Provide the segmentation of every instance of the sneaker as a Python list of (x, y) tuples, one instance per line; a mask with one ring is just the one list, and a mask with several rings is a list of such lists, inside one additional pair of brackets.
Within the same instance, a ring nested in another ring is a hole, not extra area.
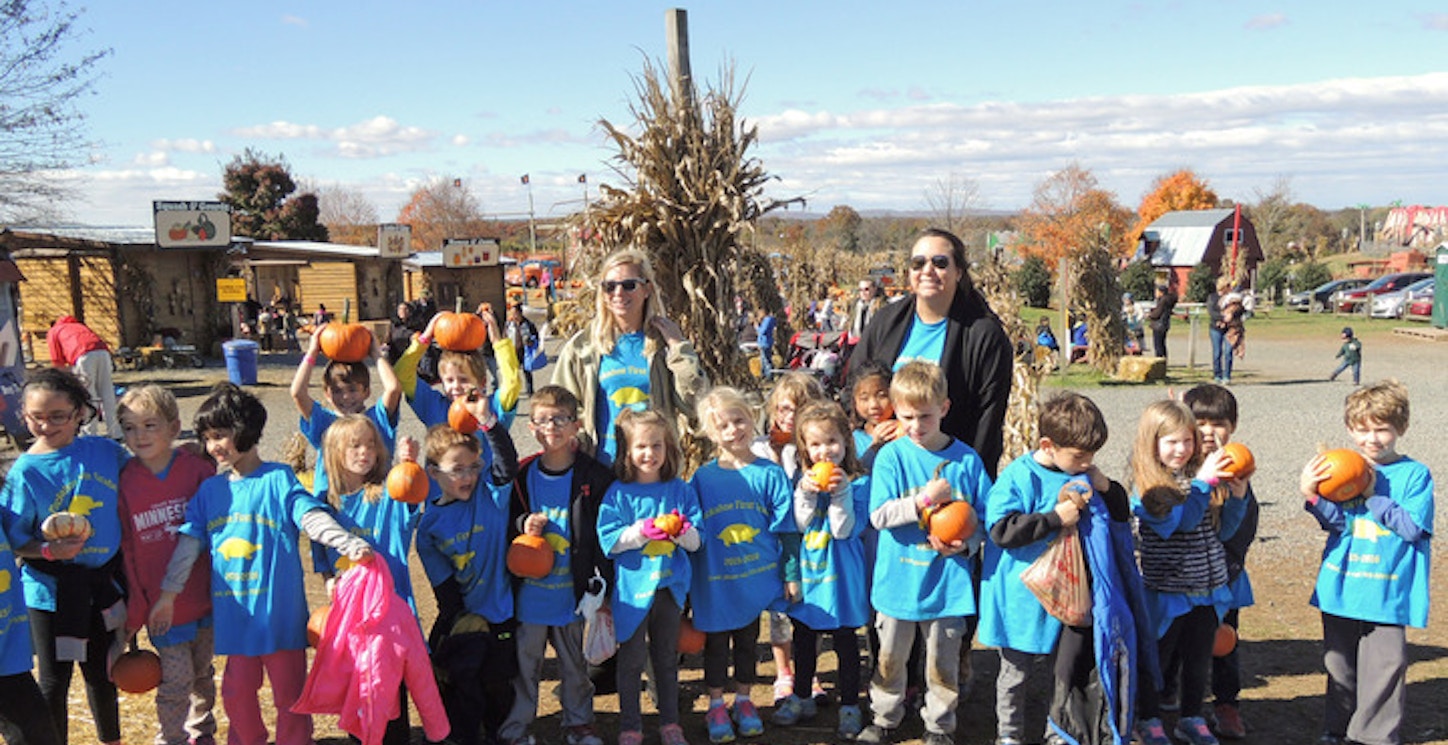
[(1237, 706), (1231, 704), (1221, 703), (1214, 706), (1215, 721), (1214, 730), (1219, 737), (1230, 739), (1243, 739), (1245, 735), (1245, 726), (1242, 720)]
[(1191, 745), (1219, 745), (1218, 741), (1211, 731), (1202, 717), (1183, 717), (1178, 722), (1174, 730), (1175, 736)]
[(838, 714), (837, 734), (842, 738), (848, 740), (853, 740), (861, 733), (863, 726), (862, 713), (858, 705), (845, 705), (840, 707)]
[(569, 727), (566, 729), (565, 738), (566, 745), (604, 745), (602, 738), (598, 736), (596, 732), (591, 725), (584, 724)]
[(684, 735), (681, 725), (676, 723), (661, 726), (659, 731), (660, 741), (662, 745), (689, 745)]
[(1140, 745), (1173, 745), (1171, 740), (1167, 736), (1160, 718), (1152, 718), (1138, 721), (1135, 728), (1137, 739)]
[(733, 708), (733, 716), (740, 735), (746, 737), (755, 737), (763, 734), (763, 723), (756, 706), (749, 699), (736, 701)]
[(632, 730), (630, 731), (620, 731), (617, 738), (617, 745), (643, 745), (643, 735), (642, 731)]
[(952, 736), (944, 733), (927, 732), (923, 741), (924, 745), (956, 745)]
[(735, 732), (730, 719), (728, 709), (721, 703), (710, 706), (706, 714), (706, 727), (710, 743), (726, 743), (733, 742), (736, 738)]
[(823, 708), (829, 705), (831, 701), (829, 695), (826, 691), (817, 677), (814, 677), (812, 684), (811, 696), (817, 707)]
[(794, 694), (794, 678), (791, 676), (778, 676), (773, 683), (774, 697), (774, 703), (777, 708), (781, 702)]
[(863, 729), (856, 738), (856, 742), (868, 745), (889, 745), (892, 741), (893, 731), (875, 724), (871, 724)]
[(813, 699), (804, 699), (791, 695), (780, 703), (773, 716), (774, 723), (783, 726), (792, 726), (800, 722), (813, 719), (818, 714), (818, 709)]

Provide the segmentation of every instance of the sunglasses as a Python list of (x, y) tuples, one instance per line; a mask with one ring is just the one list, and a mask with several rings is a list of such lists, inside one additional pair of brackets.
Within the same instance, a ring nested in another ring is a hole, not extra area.
[(617, 281), (607, 280), (601, 282), (602, 291), (606, 294), (612, 294), (620, 289), (627, 293), (632, 293), (648, 282), (648, 280), (640, 278), (631, 278)]
[(945, 254), (930, 255), (932, 256), (915, 255), (910, 258), (910, 266), (912, 270), (919, 271), (923, 269), (928, 262), (937, 269), (942, 270), (948, 269), (951, 265), (951, 258)]

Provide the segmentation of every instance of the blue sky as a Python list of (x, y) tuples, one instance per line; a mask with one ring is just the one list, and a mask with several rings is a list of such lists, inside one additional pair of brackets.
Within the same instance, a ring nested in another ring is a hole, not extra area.
[[(1245, 0), (1154, 2), (763, 2), (737, 0), (688, 6), (695, 77), (711, 82), (731, 60), (747, 86), (741, 114), (761, 129), (757, 155), (773, 175), (772, 196), (806, 195), (813, 213), (846, 203), (858, 209), (926, 210), (925, 189), (952, 174), (976, 180), (983, 208), (1016, 209), (1028, 204), (1035, 184), (1074, 161), (1089, 169), (1125, 204), (1134, 207), (1156, 176), (1191, 166), (1223, 196), (1249, 202), (1285, 176), (1296, 198), (1325, 208), (1393, 202), (1443, 204), (1448, 165), (1448, 11), (1427, 0), (1264, 2)], [(287, 158), (297, 178), (358, 189), (390, 221), (418, 185), (434, 178), (462, 178), (490, 215), (526, 213), (529, 198), (518, 177), (530, 173), (537, 213), (557, 216), (577, 207), (586, 172), (591, 196), (600, 182), (620, 184), (597, 120), (627, 122), (635, 76), (645, 60), (665, 57), (664, 4), (645, 2), (277, 2), (154, 2), (99, 2), (84, 10), (85, 45), (113, 47), (94, 96), (83, 101), (96, 147), (91, 165), (69, 174), (84, 199), (65, 209), (72, 220), (93, 224), (147, 225), (152, 199), (214, 199), (225, 163), (248, 146)]]

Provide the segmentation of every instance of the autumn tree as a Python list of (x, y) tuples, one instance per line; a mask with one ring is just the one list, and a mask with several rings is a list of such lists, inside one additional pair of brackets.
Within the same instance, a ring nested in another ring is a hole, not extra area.
[(273, 157), (247, 147), (243, 154), (237, 156), (226, 166), (223, 176), (224, 191), (217, 197), (232, 207), (232, 231), (236, 235), (262, 240), (303, 240), (328, 241), (328, 230), (319, 222), (320, 212), (316, 195), (309, 192), (297, 194), (297, 185), (284, 158), (280, 156)]
[(837, 205), (819, 222), (818, 229), (821, 239), (840, 251), (854, 253), (860, 249), (860, 231), (863, 221), (859, 213), (848, 205)]
[(482, 238), (487, 229), (480, 201), (461, 180), (435, 178), (414, 191), (409, 201), (399, 212), (397, 222), (411, 226), (414, 251), (440, 251), (446, 238)]
[(1128, 245), (1133, 248), (1148, 225), (1163, 215), (1175, 211), (1215, 209), (1221, 201), (1205, 180), (1200, 178), (1191, 169), (1182, 169), (1159, 177), (1153, 182), (1151, 190), (1144, 196), (1137, 212), (1137, 220), (1128, 238)]
[(377, 208), (359, 189), (339, 184), (318, 185), (303, 181), (298, 190), (316, 193), (320, 212), (319, 221), (327, 228), (331, 241), (350, 245), (369, 246), (374, 245), (377, 239), (377, 228), (380, 221)]

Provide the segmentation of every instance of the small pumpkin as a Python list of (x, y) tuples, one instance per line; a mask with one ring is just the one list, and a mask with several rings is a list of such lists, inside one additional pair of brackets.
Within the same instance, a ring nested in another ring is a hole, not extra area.
[(506, 566), (511, 573), (517, 576), (533, 579), (541, 579), (547, 576), (552, 570), (554, 562), (554, 552), (543, 537), (523, 534), (513, 540), (506, 554)]
[(464, 399), (460, 397), (452, 402), (448, 411), (448, 423), (455, 430), (463, 434), (474, 434), (479, 428), (479, 422), (468, 409)]
[(823, 460), (814, 464), (810, 470), (810, 477), (816, 487), (817, 491), (828, 491), (830, 487), (830, 481), (836, 471), (836, 467), (834, 463), (827, 460)]
[(1335, 502), (1344, 502), (1359, 496), (1367, 489), (1373, 478), (1372, 467), (1362, 455), (1350, 449), (1335, 449), (1324, 452), (1321, 456), (1328, 465), (1328, 478), (1318, 483), (1318, 492), (1322, 497)]
[(1243, 444), (1236, 442), (1230, 442), (1223, 446), (1224, 459), (1222, 468), (1233, 478), (1238, 479), (1250, 478), (1255, 472), (1255, 459), (1250, 450)]
[(1213, 656), (1220, 658), (1229, 655), (1236, 647), (1238, 640), (1237, 630), (1227, 623), (1222, 623), (1216, 630), (1213, 647)]
[(317, 647), (325, 633), (327, 623), (332, 607), (329, 603), (315, 609), (311, 612), (307, 624), (307, 635), (309, 646)]
[(60, 511), (46, 517), (41, 526), (42, 535), (46, 541), (53, 541), (71, 538), (89, 539), (92, 533), (91, 525), (85, 516), (67, 511)]
[(430, 488), (430, 483), (425, 471), (419, 464), (409, 461), (398, 462), (389, 472), (386, 481), (386, 488), (389, 495), (394, 500), (409, 504), (420, 504), (425, 500)]
[(677, 651), (682, 654), (699, 654), (704, 650), (706, 634), (696, 628), (689, 617), (684, 617), (681, 621), (679, 632)]
[(445, 311), (440, 313), (433, 329), (435, 341), (444, 349), (451, 351), (470, 352), (482, 347), (487, 340), (487, 328), (480, 316), (470, 313)]
[(682, 529), (682, 519), (679, 514), (669, 513), (654, 518), (654, 526), (671, 536), (678, 536)]
[(159, 655), (149, 650), (139, 649), (131, 649), (118, 657), (111, 667), (111, 678), (118, 689), (130, 694), (144, 694), (156, 688), (161, 681), (162, 671)]
[(975, 511), (969, 503), (962, 500), (954, 500), (927, 510), (926, 518), (930, 534), (946, 544), (951, 544), (963, 540), (975, 533), (978, 523)]
[(320, 332), (319, 343), (322, 353), (331, 360), (347, 363), (357, 363), (366, 359), (371, 349), (373, 339), (371, 331), (365, 326), (358, 323), (332, 322), (325, 325)]

